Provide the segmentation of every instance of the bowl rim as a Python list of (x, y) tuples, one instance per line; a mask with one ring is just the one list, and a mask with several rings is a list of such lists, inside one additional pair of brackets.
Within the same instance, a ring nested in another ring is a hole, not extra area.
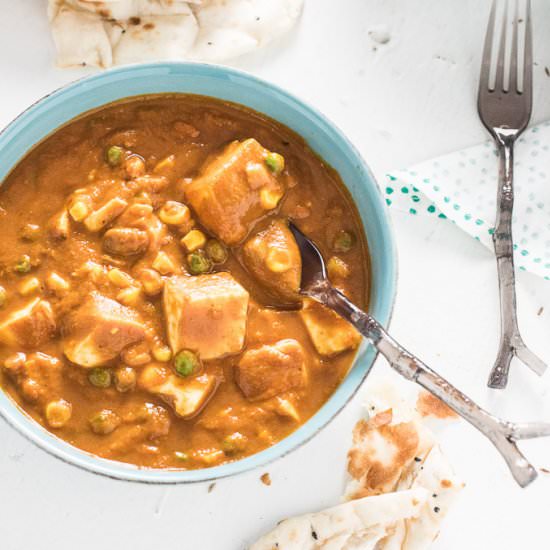
[[(194, 470), (162, 469), (146, 468), (102, 458), (69, 444), (44, 428), (18, 405), (0, 388), (0, 417), (27, 439), (52, 456), (66, 463), (94, 474), (118, 480), (148, 484), (175, 484), (209, 482), (256, 469), (283, 457), (304, 445), (331, 422), (347, 405), (359, 390), (378, 357), (378, 353), (370, 344), (364, 345), (363, 352), (359, 351), (347, 376), (331, 396), (316, 413), (289, 435), (274, 445), (247, 457), (217, 466)], [(385, 245), (388, 249), (388, 276), (382, 311), (378, 320), (386, 329), (391, 321), (397, 292), (398, 258), (392, 221), (386, 206), (379, 184), (358, 150), (340, 128), (320, 111), (298, 96), (273, 83), (242, 70), (217, 64), (182, 61), (142, 63), (113, 68), (74, 80), (41, 97), (18, 115), (0, 131), (0, 157), (4, 147), (12, 137), (25, 130), (24, 124), (42, 109), (48, 110), (48, 102), (71, 92), (85, 93), (92, 85), (114, 78), (119, 82), (136, 72), (149, 70), (195, 72), (216, 78), (227, 77), (244, 81), (251, 86), (264, 89), (264, 93), (285, 100), (298, 107), (315, 121), (316, 125), (321, 125), (348, 150), (358, 164), (354, 168), (364, 174), (362, 184), (367, 186), (376, 210)], [(0, 174), (0, 185), (15, 166), (38, 144), (64, 125), (60, 123), (40, 139), (32, 143), (20, 157), (12, 161), (4, 174)], [(347, 378), (352, 371), (357, 369), (360, 362), (367, 363), (360, 377), (349, 391), (343, 392)], [(247, 100), (226, 100), (259, 112), (270, 118), (274, 117), (258, 108), (249, 106)], [(291, 127), (299, 135), (315, 150), (306, 137)], [(119, 96), (121, 100), (137, 96), (131, 94)], [(81, 116), (93, 109), (83, 109), (77, 116)], [(216, 94), (199, 94), (219, 99)], [(197, 93), (173, 91), (174, 94)], [(142, 96), (151, 95), (155, 92), (144, 92)], [(99, 107), (107, 105), (112, 101), (107, 101)], [(65, 124), (76, 118), (71, 116)]]

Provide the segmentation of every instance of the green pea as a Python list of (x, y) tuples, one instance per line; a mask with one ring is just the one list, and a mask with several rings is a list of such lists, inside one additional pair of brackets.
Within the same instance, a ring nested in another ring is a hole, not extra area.
[(208, 241), (206, 245), (206, 252), (209, 257), (213, 263), (217, 264), (221, 264), (225, 262), (228, 257), (228, 253), (226, 248), (218, 241), (213, 239)]
[(177, 374), (182, 377), (186, 377), (190, 376), (195, 373), (200, 369), (201, 365), (200, 360), (197, 354), (190, 350), (182, 350), (175, 355), (174, 362), (174, 366)]
[(6, 302), (7, 298), (7, 293), (4, 287), (0, 286), (0, 308), (4, 306)]
[(333, 250), (337, 252), (348, 252), (355, 245), (356, 239), (354, 234), (345, 230), (341, 230), (336, 236), (333, 242)]
[(109, 165), (113, 167), (119, 166), (122, 160), (124, 151), (121, 147), (117, 146), (112, 146), (107, 149), (106, 154), (106, 160)]
[(15, 271), (19, 273), (28, 273), (31, 269), (32, 267), (30, 257), (27, 255), (22, 255), (18, 261), (15, 266)]
[(113, 411), (108, 409), (105, 409), (95, 414), (89, 419), (90, 427), (95, 434), (106, 435), (111, 433), (120, 425), (121, 421), (120, 417)]
[(284, 169), (285, 165), (285, 161), (283, 156), (278, 153), (270, 152), (265, 156), (265, 162), (269, 169), (276, 175), (280, 174)]
[(88, 375), (89, 382), (94, 386), (100, 388), (104, 389), (110, 387), (112, 380), (112, 376), (110, 370), (102, 367), (92, 368)]
[(236, 432), (230, 435), (229, 435), (223, 439), (221, 446), (223, 451), (227, 456), (231, 456), (242, 452), (246, 449), (248, 441), (247, 437), (239, 432)]
[(212, 268), (212, 262), (205, 254), (201, 249), (191, 253), (187, 257), (187, 262), (190, 273), (194, 275), (198, 275), (209, 272)]
[(182, 462), (186, 462), (188, 461), (190, 457), (189, 457), (188, 453), (183, 452), (179, 451), (175, 451), (174, 454), (175, 458), (180, 461)]

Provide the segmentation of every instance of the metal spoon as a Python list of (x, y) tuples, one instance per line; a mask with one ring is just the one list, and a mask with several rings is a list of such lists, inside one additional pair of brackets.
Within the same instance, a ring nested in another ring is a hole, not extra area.
[(512, 423), (496, 417), (483, 409), (417, 358), (400, 346), (373, 317), (356, 306), (331, 284), (327, 277), (325, 262), (318, 248), (291, 222), (289, 226), (294, 235), (302, 256), (301, 294), (316, 300), (334, 311), (353, 325), (364, 337), (368, 339), (387, 360), (393, 368), (408, 380), (415, 382), (437, 397), (486, 436), (495, 446), (506, 462), (514, 478), (521, 487), (525, 487), (537, 477), (537, 472), (520, 451), (516, 444), (519, 440), (550, 436), (550, 423)]

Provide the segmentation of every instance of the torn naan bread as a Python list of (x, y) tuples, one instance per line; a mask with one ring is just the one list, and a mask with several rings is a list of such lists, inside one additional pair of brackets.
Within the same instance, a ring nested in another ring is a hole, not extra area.
[(103, 67), (108, 67), (112, 65), (112, 47), (103, 22), (95, 16), (86, 12), (73, 10), (63, 5), (56, 13), (51, 23), (52, 34), (58, 54), (58, 62), (62, 66), (89, 65)]
[[(421, 488), (427, 490), (429, 496), (418, 517), (403, 520), (387, 538), (378, 545), (377, 550), (422, 550), (428, 547), (438, 535), (442, 521), (464, 484), (456, 477), (449, 463), (436, 441), (436, 437), (424, 424), (422, 419), (428, 409), (419, 410), (409, 404), (426, 402), (420, 399), (403, 400), (392, 383), (388, 386), (385, 382), (376, 384), (372, 387), (367, 405), (370, 416), (369, 420), (359, 420), (354, 430), (352, 447), (348, 454), (348, 472), (350, 476), (345, 493), (347, 499), (361, 498), (370, 495)], [(441, 404), (429, 399), (434, 410), (441, 411)]]
[(378, 544), (393, 533), (394, 528), (404, 521), (418, 518), (422, 509), (428, 500), (429, 495), (426, 490), (416, 488), (411, 490), (354, 500), (317, 513), (308, 514), (282, 521), (274, 530), (260, 538), (249, 550), (362, 550), (378, 550)]
[(187, 59), (217, 61), (238, 56), (265, 45), (291, 28), (300, 17), (304, 0), (58, 0), (49, 0), (48, 14), (58, 55), (57, 61), (59, 66), (89, 65), (102, 67), (143, 61)]
[(192, 13), (159, 17), (149, 16), (141, 18), (141, 25), (128, 27), (113, 47), (113, 63), (117, 65), (147, 61), (183, 59), (192, 46), (196, 38), (198, 31), (197, 23)]
[[(441, 405), (430, 400), (430, 407), (419, 412), (415, 406), (419, 392), (407, 396), (407, 389), (383, 379), (374, 383), (368, 382), (368, 398), (366, 405), (370, 419), (359, 421), (354, 430), (352, 447), (348, 454), (348, 470), (350, 477), (345, 493), (346, 503), (318, 513), (305, 515), (283, 521), (272, 531), (251, 546), (249, 550), (426, 550), (439, 533), (442, 521), (463, 485), (456, 477), (436, 441), (435, 435), (425, 426), (422, 419), (426, 410), (441, 410)], [(410, 494), (414, 494), (419, 506), (412, 506)], [(408, 509), (399, 506), (409, 503)]]
[(361, 420), (356, 424), (353, 434), (353, 444), (348, 454), (348, 473), (352, 476), (346, 492), (346, 498), (358, 498), (391, 492), (396, 490), (400, 481), (416, 463), (421, 462), (427, 455), (435, 443), (432, 434), (419, 423), (413, 420), (407, 422), (393, 423), (393, 413), (391, 408), (372, 417), (368, 420)]
[(237, 57), (254, 49), (264, 46), (279, 36), (283, 35), (292, 28), (300, 16), (304, 0), (203, 0), (201, 5), (193, 7), (199, 26), (199, 35), (190, 56), (195, 59), (215, 61), (220, 59)]

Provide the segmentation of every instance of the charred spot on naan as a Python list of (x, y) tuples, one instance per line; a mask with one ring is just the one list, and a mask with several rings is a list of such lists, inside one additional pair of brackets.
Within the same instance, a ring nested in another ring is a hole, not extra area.
[(384, 493), (393, 490), (404, 470), (415, 458), (419, 448), (420, 439), (417, 428), (414, 422), (405, 422), (393, 425), (391, 424), (393, 416), (391, 409), (382, 412), (367, 421), (363, 420), (359, 421), (354, 429), (353, 440), (354, 444), (348, 454), (348, 471), (351, 476), (360, 482), (359, 488), (352, 497), (356, 498)]
[(458, 418), (458, 415), (443, 402), (432, 394), (425, 391), (421, 391), (418, 396), (416, 407), (419, 414), (423, 417), (431, 416), (440, 419), (453, 419)]

